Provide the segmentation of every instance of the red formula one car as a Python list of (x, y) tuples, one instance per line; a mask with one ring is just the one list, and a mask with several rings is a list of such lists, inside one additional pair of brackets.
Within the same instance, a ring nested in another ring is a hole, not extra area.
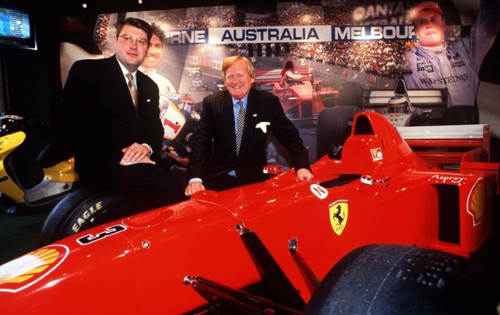
[(257, 88), (267, 90), (274, 94), (279, 98), (285, 113), (296, 118), (311, 118), (317, 116), (321, 110), (325, 108), (324, 101), (331, 100), (332, 102), (339, 97), (339, 92), (330, 87), (324, 87), (322, 81), (314, 79), (312, 69), (308, 68), (296, 68), (292, 60), (286, 60), (282, 69), (266, 70), (255, 70), (256, 79), (254, 83)]
[(481, 308), (490, 308), (488, 285), (483, 286), (482, 279), (491, 280), (488, 270), (469, 256), (479, 250), (492, 234), (492, 202), (499, 192), (498, 183), (499, 164), (489, 163), (489, 131), (487, 125), (463, 125), (460, 130), (437, 127), (404, 127), (399, 132), (381, 115), (374, 112), (361, 112), (356, 115), (351, 134), (344, 147), (341, 161), (324, 157), (313, 165), (314, 181), (298, 181), (293, 171), (282, 173), (265, 182), (221, 192), (206, 191), (195, 194), (189, 201), (143, 213), (94, 228), (66, 238), (0, 266), (0, 303), (3, 314), (337, 314), (481, 314)]

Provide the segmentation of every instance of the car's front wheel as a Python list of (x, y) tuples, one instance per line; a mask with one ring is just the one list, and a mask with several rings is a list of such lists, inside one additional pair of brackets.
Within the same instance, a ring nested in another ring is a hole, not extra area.
[(72, 192), (63, 198), (52, 210), (46, 220), (42, 229), (40, 240), (40, 245), (46, 245), (63, 238), (102, 224), (138, 213), (153, 208), (148, 205), (146, 200), (141, 200), (140, 196), (125, 192), (126, 191), (101, 190), (81, 188)]

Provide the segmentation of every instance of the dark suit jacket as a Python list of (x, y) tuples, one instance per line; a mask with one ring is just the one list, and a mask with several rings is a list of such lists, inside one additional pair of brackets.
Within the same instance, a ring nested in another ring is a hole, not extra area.
[(125, 79), (115, 56), (110, 58), (97, 60), (83, 60), (75, 62), (71, 69), (62, 94), (57, 120), (58, 134), (66, 143), (70, 143), (75, 157), (76, 168), (82, 179), (88, 175), (95, 176), (106, 176), (117, 170), (123, 154), (121, 150), (135, 142), (140, 143), (147, 143), (152, 148), (154, 153), (159, 153), (162, 145), (163, 130), (159, 117), (159, 91), (155, 82), (138, 70), (136, 77), (138, 93), (138, 113), (136, 113)]
[[(282, 145), (288, 149), (295, 169), (305, 168), (310, 169), (308, 154), (299, 135), (298, 131), (284, 113), (278, 98), (270, 93), (251, 89), (249, 94), (240, 154), (236, 155), (235, 125), (234, 120), (232, 96), (226, 91), (210, 95), (204, 98), (201, 118), (195, 133), (195, 138), (188, 168), (188, 179), (198, 177), (206, 180), (235, 169), (238, 180), (244, 183), (251, 183), (264, 180), (263, 167), (267, 164), (266, 155), (266, 140), (267, 134), (271, 130)], [(269, 122), (266, 133), (260, 128), (255, 126), (262, 122)], [(214, 154), (210, 157), (210, 147), (213, 138)]]

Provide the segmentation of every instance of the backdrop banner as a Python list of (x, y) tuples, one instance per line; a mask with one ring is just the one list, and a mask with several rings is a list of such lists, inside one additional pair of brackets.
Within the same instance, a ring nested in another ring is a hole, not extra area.
[[(309, 150), (311, 163), (320, 158), (316, 153), (317, 119), (321, 110), (338, 105), (352, 105), (362, 107), (368, 90), (393, 90), (396, 81), (402, 74), (396, 71), (409, 68), (408, 55), (417, 51), (419, 46), (411, 20), (411, 7), (418, 1), (365, 1), (337, 0), (311, 4), (299, 2), (284, 2), (258, 8), (251, 5), (201, 7), (149, 11), (104, 13), (86, 22), (74, 17), (66, 17), (60, 47), (61, 79), (63, 86), (70, 68), (75, 60), (113, 56), (116, 36), (115, 23), (127, 17), (140, 18), (160, 28), (165, 36), (161, 58), (154, 69), (143, 68), (160, 86), (162, 115), (166, 115), (167, 106), (174, 104), (187, 121), (199, 118), (204, 96), (224, 90), (220, 71), (223, 59), (228, 56), (239, 55), (248, 57), (257, 69), (256, 88), (269, 91), (279, 97), (286, 113), (298, 128)], [(446, 24), (445, 44), (449, 45), (460, 42), (471, 33), (471, 22), (467, 25), (461, 21), (470, 21), (469, 16), (461, 16), (452, 0), (439, 1)], [(271, 136), (268, 151), (268, 159), (271, 164), (289, 165), (286, 154)], [(179, 125), (165, 116), (165, 151), (180, 131)], [(308, 83), (299, 93), (294, 85)], [(448, 56), (457, 59), (455, 64), (459, 65), (461, 55)], [(455, 79), (443, 78), (444, 82)], [(429, 66), (422, 64), (421, 69)]]

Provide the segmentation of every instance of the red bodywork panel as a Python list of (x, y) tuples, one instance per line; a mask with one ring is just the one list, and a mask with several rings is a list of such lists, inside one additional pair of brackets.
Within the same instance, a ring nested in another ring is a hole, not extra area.
[[(297, 118), (311, 117), (316, 115), (325, 108), (324, 99), (337, 99), (339, 96), (339, 92), (330, 87), (324, 87), (322, 80), (315, 80), (311, 68), (296, 68), (292, 60), (286, 60), (282, 69), (266, 70), (255, 70), (255, 85), (265, 85), (269, 91), (279, 98), (285, 112), (297, 107)], [(286, 74), (290, 70), (301, 78), (293, 82), (288, 82)]]
[[(67, 238), (33, 252), (0, 267), (0, 302), (3, 314), (185, 314), (207, 303), (190, 287), (183, 284), (184, 277), (199, 275), (225, 285), (241, 289), (260, 282), (261, 278), (235, 227), (240, 224), (255, 231), (305, 301), (309, 300), (312, 292), (288, 251), (288, 241), (296, 238), (298, 251), (319, 279), (323, 278), (336, 262), (352, 250), (366, 244), (391, 243), (437, 249), (466, 257), (477, 250), (492, 232), (492, 199), (498, 192), (498, 165), (482, 160), (483, 154), (465, 154), (461, 170), (442, 170), (434, 160), (431, 164), (419, 157), (386, 119), (377, 113), (363, 112), (355, 117), (352, 134), (345, 144), (341, 160), (331, 160), (325, 156), (313, 165), (314, 181), (297, 181), (293, 170), (276, 176), (268, 181), (218, 193), (211, 191), (198, 192), (188, 201), (113, 222)], [(447, 223), (440, 209), (440, 198), (450, 197), (440, 193), (442, 186), (452, 187), (460, 207), (450, 210), (458, 218), (459, 230), (455, 236), (440, 236)], [(478, 145), (474, 150), (487, 149)]]

